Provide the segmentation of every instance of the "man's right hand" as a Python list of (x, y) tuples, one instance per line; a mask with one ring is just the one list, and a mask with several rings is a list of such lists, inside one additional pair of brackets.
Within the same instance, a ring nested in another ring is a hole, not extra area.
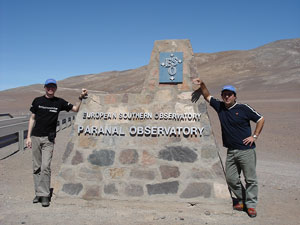
[(199, 78), (195, 78), (195, 80), (194, 78), (192, 82), (195, 84), (200, 85), (202, 84), (202, 80)]
[(198, 90), (194, 91), (194, 93), (192, 95), (192, 102), (197, 102), (197, 100), (198, 100), (200, 96), (199, 93), (197, 92), (201, 92), (200, 94), (202, 94), (204, 98), (207, 102), (210, 102), (210, 94), (204, 82), (199, 78), (194, 78), (192, 82), (197, 85), (200, 85), (200, 88)]
[(26, 141), (26, 144), (27, 148), (32, 148), (32, 142), (30, 137), (28, 137)]

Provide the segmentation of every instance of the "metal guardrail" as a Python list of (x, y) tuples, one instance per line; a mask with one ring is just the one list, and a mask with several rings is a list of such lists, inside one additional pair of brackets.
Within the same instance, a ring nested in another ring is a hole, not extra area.
[[(27, 138), (28, 126), (28, 120), (27, 122), (17, 123), (19, 124), (14, 124), (10, 126), (4, 130), (2, 130), (0, 138), (0, 148), (16, 142), (18, 142), (18, 150), (24, 150), (25, 145), (24, 144), (24, 139)], [(57, 122), (57, 128), (56, 130), (57, 132), (68, 127), (72, 125), (72, 124), (75, 119), (76, 114), (74, 113), (70, 114), (69, 112), (69, 114), (65, 114), (61, 116)]]
[(0, 119), (2, 117), (6, 117), (13, 118), (13, 116), (9, 113), (0, 113)]

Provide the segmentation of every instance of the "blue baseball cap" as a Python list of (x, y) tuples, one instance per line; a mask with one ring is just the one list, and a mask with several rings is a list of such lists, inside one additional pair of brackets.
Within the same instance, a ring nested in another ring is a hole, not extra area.
[(57, 87), (57, 83), (55, 79), (49, 78), (51, 79), (47, 79), (45, 82), (44, 86), (51, 84), (55, 84)]
[(230, 85), (225, 85), (222, 89), (221, 93), (222, 92), (226, 90), (234, 92), (236, 95), (236, 90), (234, 86)]

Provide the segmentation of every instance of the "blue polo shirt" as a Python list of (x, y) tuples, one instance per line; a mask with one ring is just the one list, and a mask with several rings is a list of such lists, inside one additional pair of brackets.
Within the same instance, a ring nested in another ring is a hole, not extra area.
[(255, 143), (252, 144), (252, 146), (243, 144), (243, 140), (248, 137), (252, 135), (250, 121), (257, 122), (263, 117), (247, 104), (236, 103), (228, 109), (225, 107), (225, 103), (218, 100), (211, 96), (210, 104), (215, 110), (218, 114), (221, 125), (222, 133), (223, 146), (230, 149), (238, 149), (242, 150), (255, 148)]

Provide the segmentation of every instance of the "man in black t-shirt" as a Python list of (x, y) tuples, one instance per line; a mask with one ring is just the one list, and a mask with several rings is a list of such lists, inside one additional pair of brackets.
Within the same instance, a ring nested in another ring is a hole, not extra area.
[[(239, 103), (236, 102), (236, 91), (234, 87), (230, 85), (224, 86), (221, 92), (223, 102), (211, 96), (203, 81), (198, 78), (192, 80), (194, 84), (200, 85), (200, 89), (205, 99), (215, 110), (218, 114), (221, 126), (223, 145), (227, 148), (226, 167), (226, 180), (231, 190), (236, 196), (239, 202), (232, 207), (236, 210), (242, 210), (247, 209), (247, 212), (250, 217), (254, 217), (257, 215), (256, 208), (258, 192), (258, 186), (256, 172), (256, 161), (255, 142), (262, 130), (265, 118), (248, 105)], [(246, 186), (246, 190), (243, 186), (240, 179), (240, 174), (242, 170), (245, 178)], [(256, 127), (252, 136), (251, 130), (250, 121), (256, 122)]]
[(56, 129), (58, 117), (60, 111), (71, 111), (78, 112), (81, 104), (81, 100), (87, 96), (87, 90), (83, 88), (79, 98), (80, 102), (75, 105), (69, 103), (63, 99), (54, 96), (57, 89), (57, 82), (53, 79), (47, 79), (44, 86), (45, 91), (45, 95), (34, 99), (30, 108), (32, 114), (29, 120), (28, 131), (28, 136), (26, 141), (26, 145), (28, 148), (32, 148), (33, 172), (35, 192), (35, 196), (33, 203), (41, 202), (44, 207), (50, 206), (49, 205), (51, 170), (50, 166), (52, 158), (56, 133)]

